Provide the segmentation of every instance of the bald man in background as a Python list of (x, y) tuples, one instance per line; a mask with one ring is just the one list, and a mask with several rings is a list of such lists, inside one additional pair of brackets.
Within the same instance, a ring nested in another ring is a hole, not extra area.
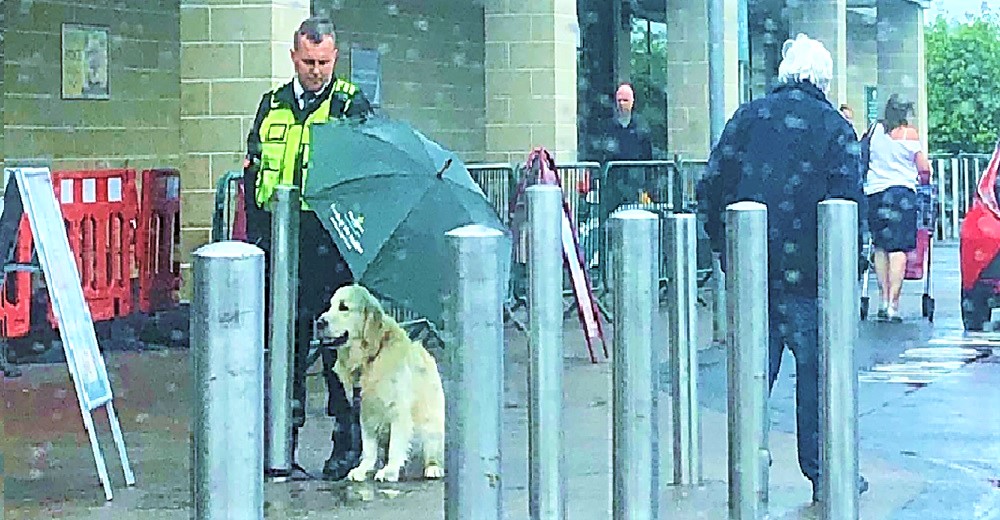
[[(652, 150), (649, 126), (634, 111), (635, 98), (632, 86), (627, 83), (621, 83), (616, 91), (613, 115), (605, 126), (599, 149), (602, 162), (652, 160)], [(607, 218), (623, 204), (646, 202), (640, 193), (651, 193), (656, 180), (647, 178), (644, 168), (617, 167), (608, 175), (601, 187), (600, 203), (602, 219)]]
[(615, 95), (615, 108), (613, 117), (607, 126), (603, 152), (605, 161), (644, 160), (652, 160), (652, 150), (649, 127), (639, 115), (634, 113), (635, 96), (633, 88), (629, 83), (621, 83), (618, 88)]

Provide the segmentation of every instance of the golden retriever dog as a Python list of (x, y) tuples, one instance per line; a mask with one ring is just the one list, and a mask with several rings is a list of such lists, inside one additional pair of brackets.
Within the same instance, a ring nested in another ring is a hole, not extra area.
[(413, 341), (391, 316), (387, 315), (376, 298), (361, 285), (341, 287), (331, 298), (329, 309), (321, 315), (318, 325), (320, 333), (328, 339), (346, 340), (339, 348), (334, 370), (340, 379), (350, 402), (355, 386), (361, 386), (360, 422), (362, 434), (362, 454), (360, 464), (348, 474), (348, 480), (365, 481), (376, 467), (380, 444), (388, 435), (388, 455), (385, 465), (373, 475), (376, 481), (397, 481), (410, 452), (412, 441), (417, 440), (423, 448), (425, 478), (436, 479), (443, 477), (445, 403), (442, 382), (434, 359), (420, 342)]

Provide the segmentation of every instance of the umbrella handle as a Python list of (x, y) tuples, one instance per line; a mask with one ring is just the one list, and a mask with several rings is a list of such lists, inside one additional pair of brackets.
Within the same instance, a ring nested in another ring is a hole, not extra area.
[(450, 167), (452, 163), (452, 159), (448, 158), (442, 167), (437, 173), (437, 177), (440, 179), (443, 178), (443, 173)]

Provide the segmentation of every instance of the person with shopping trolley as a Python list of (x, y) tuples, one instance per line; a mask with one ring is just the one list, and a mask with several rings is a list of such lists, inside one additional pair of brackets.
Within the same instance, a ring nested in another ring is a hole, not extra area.
[(864, 190), (867, 199), (868, 213), (867, 218), (873, 252), (872, 256), (880, 293), (880, 298), (876, 318), (883, 321), (902, 322), (899, 305), (902, 286), (907, 267), (907, 253), (917, 248), (918, 184), (926, 184), (930, 176), (930, 165), (924, 153), (917, 128), (910, 125), (907, 118), (913, 111), (913, 103), (902, 101), (896, 93), (887, 100), (883, 119), (873, 124), (863, 139), (863, 158), (867, 151), (868, 159)]

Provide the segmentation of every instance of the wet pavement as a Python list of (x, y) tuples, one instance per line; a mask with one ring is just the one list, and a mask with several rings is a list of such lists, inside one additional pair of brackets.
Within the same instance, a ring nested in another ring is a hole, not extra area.
[[(937, 248), (934, 281), (937, 311), (933, 325), (919, 317), (922, 282), (907, 282), (903, 304), (904, 324), (863, 322), (858, 350), (861, 468), (871, 482), (871, 490), (861, 498), (863, 520), (1000, 519), (1000, 395), (1000, 336), (967, 336), (962, 332), (958, 306), (957, 247)], [(188, 350), (178, 349), (106, 353), (116, 404), (138, 485), (127, 490), (103, 411), (94, 414), (115, 494), (115, 500), (105, 504), (65, 364), (23, 365), (24, 377), (4, 380), (3, 447), (5, 518), (176, 519), (190, 518), (189, 429), (192, 402)], [(576, 321), (566, 321), (566, 443), (569, 519), (610, 519), (610, 364), (590, 365)], [(266, 517), (381, 520), (405, 516), (415, 520), (443, 518), (443, 483), (412, 480), (396, 484), (347, 484), (320, 481), (266, 484)], [(709, 343), (711, 322), (707, 308), (700, 314), (700, 393), (702, 409), (704, 486), (669, 489), (661, 501), (662, 518), (725, 519), (727, 462), (725, 352)], [(503, 462), (503, 484), (507, 520), (527, 519), (527, 480), (526, 337), (511, 327), (507, 332)], [(815, 508), (809, 504), (810, 486), (798, 471), (794, 446), (794, 364), (785, 362), (772, 399), (771, 518), (797, 519), (816, 518)], [(330, 420), (322, 416), (323, 392), (319, 378), (311, 378), (309, 412), (298, 459), (306, 468), (317, 472), (329, 451)]]

